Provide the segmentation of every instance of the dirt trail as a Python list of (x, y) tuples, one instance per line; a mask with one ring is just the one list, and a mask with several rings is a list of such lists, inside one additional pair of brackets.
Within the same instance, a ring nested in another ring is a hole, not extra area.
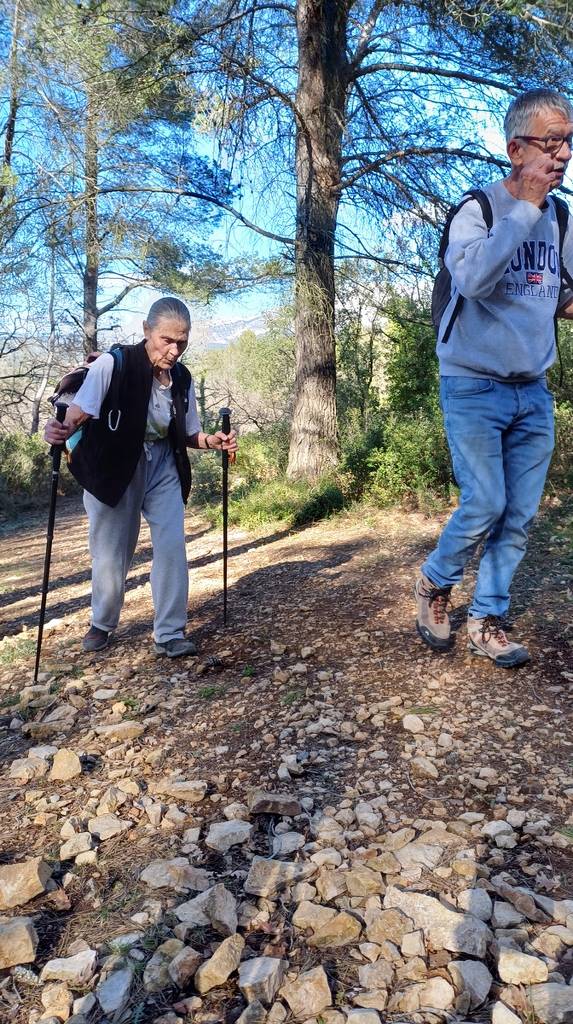
[[(199, 658), (171, 663), (153, 657), (150, 646), (149, 534), (144, 527), (130, 576), (122, 623), (108, 652), (84, 656), (79, 643), (89, 620), (89, 571), (85, 520), (76, 502), (67, 502), (58, 514), (43, 661), (45, 693), (19, 705), (18, 696), (31, 677), (44, 547), (44, 522), (23, 522), (0, 537), (0, 799), (0, 866), (41, 854), (51, 862), (58, 887), (15, 912), (35, 915), (39, 937), (36, 966), (64, 954), (78, 938), (100, 949), (142, 912), (160, 940), (163, 934), (148, 905), (150, 897), (165, 901), (165, 892), (149, 892), (138, 878), (150, 860), (178, 855), (187, 848), (181, 833), (222, 819), (224, 806), (245, 799), (252, 788), (285, 789), (311, 801), (313, 812), (337, 813), (347, 804), (389, 793), (385, 824), (394, 831), (432, 819), (445, 826), (469, 811), (495, 820), (516, 807), (546, 826), (521, 838), (515, 847), (481, 853), (483, 862), (512, 873), (515, 884), (536, 884), (552, 895), (573, 898), (571, 851), (573, 628), (571, 624), (573, 505), (547, 505), (516, 583), (515, 631), (533, 652), (531, 665), (508, 673), (467, 652), (464, 625), (466, 589), (455, 595), (456, 645), (451, 653), (438, 657), (424, 648), (413, 630), (412, 586), (420, 561), (438, 533), (442, 521), (411, 513), (362, 510), (291, 534), (280, 527), (254, 533), (230, 531), (229, 626), (222, 629), (221, 535), (190, 514), (186, 520), (190, 583), (189, 630), (199, 640)], [(132, 828), (101, 844), (94, 862), (79, 867), (58, 861), (65, 822), (78, 832), (86, 806), (92, 815), (107, 787), (118, 780), (136, 780), (135, 792), (150, 793), (156, 777), (178, 772), (181, 778), (206, 780), (208, 797), (194, 808), (168, 801), (157, 822), (134, 796), (117, 814), (128, 816)], [(235, 846), (225, 855), (208, 849), (188, 855), (237, 894), (253, 854), (268, 856), (276, 830), (268, 818), (256, 820), (247, 853)], [(24, 784), (11, 777), (11, 763), (41, 742), (73, 749), (82, 759), (82, 776), (60, 784), (41, 774)], [(233, 1021), (242, 1003), (235, 988), (227, 988), (192, 1011), (192, 1020)], [(300, 945), (291, 928), (276, 933), (265, 924), (250, 952), (270, 946), (300, 969)], [(352, 962), (335, 967), (314, 949), (310, 966), (324, 963), (340, 1007), (357, 982)], [(11, 1001), (0, 976), (0, 1001), (5, 994), (8, 1020), (28, 1023), (28, 1010), (38, 1004), (37, 991), (19, 986), (19, 1003)], [(173, 993), (149, 996), (147, 987), (137, 993), (138, 1021), (154, 1020), (173, 1005)], [(124, 721), (145, 726), (143, 736), (106, 745), (97, 728)], [(417, 715), (425, 725), (421, 736), (410, 735), (401, 724), (406, 713)], [(354, 825), (358, 839), (349, 848), (363, 849), (370, 832)], [(424, 776), (415, 759), (422, 757), (431, 763)], [(89, 1022), (104, 1019), (96, 1008)]]

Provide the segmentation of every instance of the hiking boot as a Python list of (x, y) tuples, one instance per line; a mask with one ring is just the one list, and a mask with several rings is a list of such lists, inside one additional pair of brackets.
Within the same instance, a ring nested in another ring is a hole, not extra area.
[(502, 620), (497, 616), (488, 616), (484, 618), (474, 618), (470, 616), (467, 623), (470, 650), (475, 654), (488, 657), (501, 667), (516, 667), (530, 661), (530, 655), (525, 647), (508, 639), (502, 625)]
[(192, 640), (185, 638), (175, 638), (162, 643), (154, 643), (154, 652), (158, 655), (165, 655), (170, 658), (175, 658), (183, 656), (190, 656), (198, 654), (198, 650), (195, 644)]
[(99, 651), (105, 649), (109, 643), (109, 632), (100, 629), (92, 625), (83, 638), (82, 645), (84, 651), (90, 653)]
[(447, 651), (452, 646), (451, 627), (447, 609), (450, 602), (451, 587), (438, 587), (422, 575), (417, 581), (414, 589), (417, 605), (416, 629), (421, 638), (435, 651)]

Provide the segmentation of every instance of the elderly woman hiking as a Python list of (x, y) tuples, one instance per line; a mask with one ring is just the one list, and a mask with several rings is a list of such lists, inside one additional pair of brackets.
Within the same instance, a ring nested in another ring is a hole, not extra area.
[(50, 444), (62, 444), (84, 424), (80, 441), (73, 450), (69, 468), (84, 488), (84, 504), (89, 520), (89, 540), (92, 563), (92, 625), (82, 640), (85, 652), (103, 650), (118, 622), (124, 598), (126, 577), (133, 557), (143, 514), (150, 528), (153, 552), (151, 583), (154, 611), (154, 652), (171, 658), (198, 653), (192, 640), (186, 637), (188, 574), (184, 534), (184, 506), (190, 490), (191, 474), (186, 448), (237, 451), (236, 433), (207, 435), (201, 429), (192, 377), (179, 360), (187, 346), (191, 320), (187, 306), (172, 296), (154, 302), (143, 325), (144, 339), (136, 346), (121, 346), (119, 359), (106, 352), (93, 362), (61, 425), (54, 418), (46, 425), (45, 438)]

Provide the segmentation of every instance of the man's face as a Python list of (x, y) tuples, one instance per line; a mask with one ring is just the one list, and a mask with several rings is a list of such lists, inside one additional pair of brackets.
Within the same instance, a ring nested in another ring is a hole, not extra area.
[(551, 188), (559, 186), (562, 182), (567, 166), (572, 154), (572, 143), (573, 123), (559, 110), (547, 109), (534, 116), (530, 121), (526, 136), (517, 136), (510, 143), (511, 150), (510, 157), (514, 166), (523, 166), (543, 154), (553, 161), (555, 180)]
[(143, 324), (147, 354), (153, 366), (162, 369), (170, 369), (185, 350), (188, 342), (189, 328), (186, 324), (177, 318), (162, 317), (154, 327), (150, 327), (146, 320)]

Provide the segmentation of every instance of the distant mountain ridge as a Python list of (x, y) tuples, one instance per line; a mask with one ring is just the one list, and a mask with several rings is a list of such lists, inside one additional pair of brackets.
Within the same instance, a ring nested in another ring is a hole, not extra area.
[(257, 315), (248, 319), (226, 320), (216, 320), (198, 319), (192, 321), (190, 340), (191, 344), (209, 349), (222, 347), (236, 340), (245, 330), (250, 330), (257, 334), (262, 334), (266, 330), (268, 313)]

